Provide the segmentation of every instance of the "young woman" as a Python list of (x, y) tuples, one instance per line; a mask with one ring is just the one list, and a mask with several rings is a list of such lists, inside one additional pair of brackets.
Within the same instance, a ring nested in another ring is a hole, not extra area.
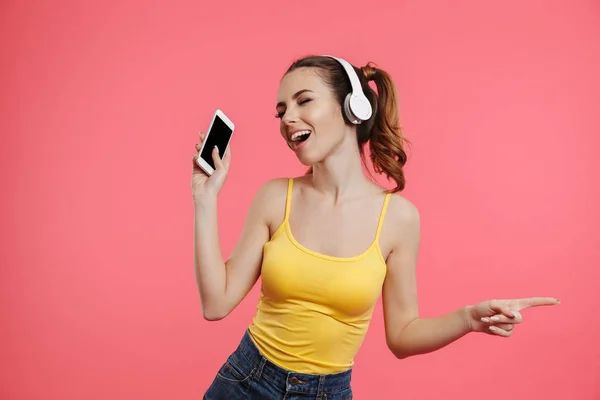
[[(302, 164), (310, 168), (306, 175), (295, 178), (270, 180), (261, 187), (253, 200), (239, 241), (225, 262), (220, 252), (217, 218), (217, 196), (224, 183), (231, 156), (230, 149), (222, 157), (214, 151), (215, 172), (210, 178), (193, 162), (192, 190), (195, 208), (195, 270), (204, 316), (208, 320), (222, 319), (234, 309), (262, 275), (262, 288), (256, 315), (237, 348), (223, 364), (205, 395), (204, 399), (352, 399), (351, 374), (354, 357), (362, 343), (377, 299), (382, 295), (387, 346), (398, 359), (438, 350), (472, 331), (507, 337), (522, 320), (521, 309), (534, 306), (558, 304), (555, 298), (537, 298), (484, 301), (435, 318), (420, 318), (418, 312), (415, 273), (420, 234), (418, 210), (412, 203), (398, 194), (404, 187), (405, 141), (399, 127), (396, 89), (388, 73), (371, 65), (358, 69), (341, 59), (325, 56), (310, 56), (294, 62), (281, 80), (276, 111), (282, 137)], [(396, 185), (387, 192), (365, 176), (362, 163), (364, 145), (369, 145), (373, 169), (388, 176)], [(377, 93), (368, 85), (369, 80), (375, 82)]]

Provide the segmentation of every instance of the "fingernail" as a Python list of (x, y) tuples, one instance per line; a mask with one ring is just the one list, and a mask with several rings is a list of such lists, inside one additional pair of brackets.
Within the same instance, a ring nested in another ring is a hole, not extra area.
[(490, 330), (495, 332), (496, 330), (497, 332), (497, 328), (494, 326), (490, 326), (489, 328)]
[(481, 320), (482, 322), (487, 323), (489, 322), (489, 318), (485, 317), (482, 317)]
[(496, 316), (494, 316), (490, 318), (491, 320), (496, 321), (500, 321), (500, 318)]
[(215, 146), (214, 146), (218, 154), (219, 154), (219, 150), (216, 144)]

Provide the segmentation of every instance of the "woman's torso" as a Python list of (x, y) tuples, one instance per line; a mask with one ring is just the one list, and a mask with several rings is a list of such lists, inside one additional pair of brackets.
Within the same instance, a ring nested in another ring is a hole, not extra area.
[(303, 177), (288, 181), (284, 203), (278, 213), (273, 210), (273, 220), (270, 225), (271, 239), (264, 247), (262, 271), (262, 288), (256, 315), (249, 329), (251, 335), (257, 346), (272, 362), (290, 370), (308, 373), (333, 373), (345, 370), (352, 366), (354, 357), (364, 338), (386, 274), (385, 260), (390, 249), (380, 239), (390, 197), (380, 189), (343, 201), (336, 205), (324, 203), (318, 194), (308, 185)]

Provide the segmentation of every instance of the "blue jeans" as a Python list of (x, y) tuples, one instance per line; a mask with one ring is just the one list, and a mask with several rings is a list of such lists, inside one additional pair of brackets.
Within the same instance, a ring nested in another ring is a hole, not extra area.
[(351, 378), (351, 369), (335, 374), (306, 374), (298, 373), (281, 368), (268, 360), (259, 352), (249, 335), (247, 330), (237, 348), (220, 368), (214, 380), (204, 395), (203, 400), (251, 400), (255, 399), (268, 400), (306, 400), (310, 399), (321, 400), (347, 400), (352, 399)]

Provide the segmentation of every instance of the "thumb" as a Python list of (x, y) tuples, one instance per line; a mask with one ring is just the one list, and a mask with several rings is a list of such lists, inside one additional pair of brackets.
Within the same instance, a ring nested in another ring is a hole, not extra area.
[(218, 147), (216, 146), (215, 146), (212, 153), (212, 158), (215, 166), (215, 170), (218, 171), (226, 171), (226, 168), (220, 156)]
[(230, 168), (229, 167), (231, 160), (231, 147), (230, 144), (227, 148), (223, 157), (223, 163), (226, 168)]
[(503, 301), (491, 300), (489, 303), (489, 308), (492, 312), (504, 314), (507, 317), (512, 318), (515, 316), (512, 312), (512, 307), (507, 302)]

